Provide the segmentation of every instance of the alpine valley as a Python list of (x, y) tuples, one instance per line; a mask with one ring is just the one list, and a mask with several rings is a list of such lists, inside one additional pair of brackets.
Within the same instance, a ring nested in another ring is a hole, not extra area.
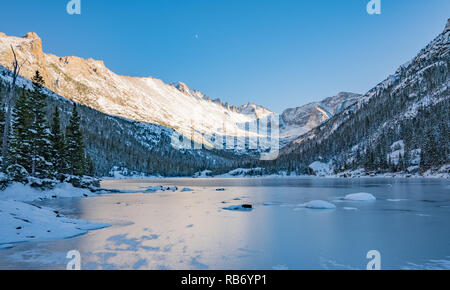
[[(235, 106), (207, 96), (200, 91), (191, 89), (184, 83), (169, 84), (151, 77), (133, 77), (118, 75), (108, 69), (102, 61), (71, 56), (61, 57), (43, 52), (43, 42), (36, 33), (28, 33), (23, 37), (8, 36), (0, 32), (0, 96), (3, 101), (11, 90), (12, 76), (13, 48), (19, 61), (23, 66), (16, 82), (16, 95), (27, 94), (33, 90), (32, 78), (37, 70), (45, 81), (46, 109), (49, 121), (55, 109), (59, 110), (62, 127), (68, 126), (73, 104), (77, 103), (86, 152), (93, 164), (95, 176), (114, 176), (118, 172), (124, 175), (161, 176), (191, 176), (202, 171), (213, 175), (224, 174), (236, 168), (244, 168), (238, 174), (257, 175), (276, 174), (299, 175), (305, 174), (324, 175), (343, 175), (393, 173), (432, 175), (449, 173), (450, 145), (449, 91), (450, 41), (450, 19), (444, 30), (409, 62), (400, 66), (395, 73), (364, 94), (342, 92), (318, 102), (284, 110), (279, 116), (267, 108), (251, 103)], [(262, 132), (248, 132), (245, 126), (274, 116), (279, 119), (280, 127), (279, 133), (280, 155), (275, 161), (261, 161), (257, 150), (219, 150), (210, 144), (230, 138), (267, 138)], [(200, 146), (200, 150), (175, 148), (170, 144), (174, 134), (181, 134)], [(213, 140), (202, 136), (215, 136)]]

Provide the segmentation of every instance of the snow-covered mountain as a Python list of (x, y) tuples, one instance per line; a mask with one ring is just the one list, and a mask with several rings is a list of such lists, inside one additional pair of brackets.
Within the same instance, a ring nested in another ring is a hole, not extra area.
[[(134, 121), (125, 118), (108, 115), (84, 105), (79, 105), (77, 110), (81, 118), (81, 127), (87, 151), (95, 166), (95, 173), (100, 176), (108, 175), (112, 168), (119, 167), (124, 171), (136, 171), (151, 175), (174, 176), (188, 176), (206, 168), (219, 171), (223, 168), (232, 168), (238, 165), (235, 160), (235, 155), (230, 152), (211, 150), (178, 150), (171, 146), (171, 137), (175, 130), (160, 125)], [(62, 124), (65, 128), (72, 113), (73, 102), (64, 97), (57, 94), (44, 87), (43, 91), (47, 96), (47, 119), (50, 120), (56, 106), (59, 110)], [(11, 71), (0, 65), (0, 103), (3, 102), (11, 83)], [(30, 79), (19, 76), (16, 82), (16, 94), (28, 93), (32, 87)]]
[[(0, 36), (0, 64), (6, 67), (10, 65), (13, 57), (11, 46), (15, 48), (19, 60), (27, 62), (21, 73), (26, 78), (31, 78), (35, 71), (39, 70), (45, 79), (47, 88), (60, 95), (104, 113), (137, 121), (161, 125), (173, 129), (186, 136), (190, 137), (200, 143), (209, 143), (201, 138), (201, 134), (214, 135), (224, 135), (224, 127), (227, 135), (241, 137), (246, 135), (245, 128), (242, 124), (253, 122), (258, 118), (264, 118), (274, 113), (257, 105), (248, 104), (238, 108), (225, 103), (218, 99), (213, 100), (199, 91), (191, 90), (185, 83), (167, 84), (160, 80), (150, 77), (130, 77), (115, 74), (106, 67), (103, 62), (90, 59), (85, 59), (73, 56), (61, 57), (50, 54), (45, 54), (42, 49), (42, 42), (36, 33), (29, 33), (24, 37), (6, 36), (3, 32)], [(192, 134), (193, 130), (200, 134)]]
[[(194, 141), (213, 147), (219, 145), (207, 137), (213, 136), (249, 138), (249, 143), (258, 144), (258, 138), (266, 138), (268, 132), (263, 130), (248, 130), (248, 124), (256, 124), (258, 120), (265, 120), (276, 114), (260, 105), (250, 103), (237, 107), (205, 95), (200, 91), (191, 89), (184, 83), (166, 84), (161, 80), (150, 77), (130, 77), (115, 74), (106, 67), (103, 62), (74, 56), (62, 57), (44, 53), (42, 47), (42, 41), (36, 33), (31, 32), (22, 37), (7, 36), (0, 32), (0, 65), (7, 67), (12, 63), (13, 55), (10, 46), (14, 47), (20, 62), (26, 62), (20, 73), (26, 78), (31, 78), (36, 70), (40, 71), (46, 82), (46, 87), (53, 92), (68, 99), (87, 106), (106, 114), (122, 117), (130, 120), (159, 125), (172, 129)], [(282, 125), (280, 129), (280, 145), (283, 146), (297, 137), (316, 127), (323, 121), (329, 118), (341, 107), (357, 98), (357, 94), (342, 93), (335, 97), (329, 98), (321, 102), (294, 109), (286, 110), (280, 119)]]
[[(399, 67), (397, 71), (359, 98), (357, 102), (343, 110), (338, 110), (332, 118), (298, 138), (282, 149), (281, 158), (292, 165), (292, 160), (298, 163), (294, 167), (306, 167), (312, 162), (320, 160), (324, 163), (331, 162), (336, 170), (362, 166), (369, 169), (402, 170), (420, 166), (421, 170), (441, 166), (450, 162), (450, 77), (449, 73), (450, 63), (450, 18), (443, 31), (410, 61)], [(403, 144), (400, 155), (393, 159), (395, 144)]]
[(300, 107), (285, 109), (281, 115), (282, 123), (284, 125), (281, 130), (282, 137), (293, 139), (315, 128), (335, 115), (358, 101), (361, 96), (360, 94), (345, 92), (340, 92), (335, 96), (329, 97), (319, 102), (315, 102), (304, 105)]
[[(13, 56), (10, 46), (14, 47), (20, 61), (25, 63), (20, 74), (29, 80), (38, 69), (46, 82), (46, 87), (53, 92), (68, 99), (87, 106), (106, 114), (117, 116), (136, 121), (160, 125), (175, 130), (181, 134), (199, 143), (214, 146), (209, 139), (202, 136), (218, 136), (249, 137), (249, 142), (257, 143), (257, 137), (265, 138), (268, 133), (261, 130), (249, 131), (245, 124), (256, 124), (257, 120), (263, 120), (275, 115), (275, 113), (257, 104), (247, 103), (238, 107), (223, 102), (219, 99), (213, 99), (205, 95), (200, 91), (191, 89), (184, 83), (166, 84), (161, 80), (150, 77), (131, 77), (118, 75), (111, 71), (100, 61), (72, 56), (62, 57), (44, 53), (42, 47), (42, 41), (36, 33), (31, 32), (22, 37), (7, 36), (0, 32), (0, 65), (7, 67), (11, 64)], [(280, 129), (280, 145), (283, 146), (295, 138), (318, 126), (321, 122), (329, 118), (348, 103), (353, 101), (359, 95), (348, 93), (341, 93), (318, 103), (311, 104), (298, 108), (286, 110), (280, 119), (282, 125)]]
[[(261, 106), (250, 103), (237, 107), (209, 97), (199, 91), (191, 89), (184, 83), (167, 84), (160, 80), (150, 77), (131, 77), (118, 75), (109, 70), (101, 61), (76, 57), (60, 57), (43, 53), (41, 39), (34, 33), (29, 33), (24, 37), (13, 37), (0, 33), (0, 65), (8, 68), (12, 61), (11, 45), (15, 50), (21, 63), (26, 61), (21, 72), (24, 78), (19, 79), (20, 86), (30, 87), (29, 79), (36, 70), (40, 71), (46, 81), (47, 93), (55, 100), (51, 106), (62, 106), (68, 116), (70, 108), (67, 99), (85, 105), (80, 112), (86, 116), (83, 123), (90, 152), (98, 157), (97, 164), (104, 172), (114, 166), (124, 166), (131, 170), (156, 174), (189, 174), (194, 170), (209, 168), (221, 170), (254, 162), (236, 156), (230, 152), (221, 152), (205, 150), (177, 150), (171, 147), (171, 135), (178, 132), (193, 140), (206, 145), (226, 139), (217, 138), (213, 141), (201, 136), (248, 137), (250, 143), (253, 137), (267, 137), (260, 130), (248, 131), (248, 125), (272, 117), (275, 113)], [(284, 147), (273, 171), (284, 169), (288, 170), (303, 168), (312, 162), (320, 160), (337, 168), (344, 168), (351, 164), (358, 166), (368, 160), (367, 164), (387, 163), (385, 159), (395, 155), (397, 165), (403, 162), (405, 153), (416, 160), (433, 146), (432, 150), (443, 153), (432, 160), (448, 159), (449, 93), (449, 47), (450, 21), (443, 32), (416, 56), (413, 60), (402, 66), (391, 76), (364, 95), (349, 93), (340, 93), (323, 101), (285, 110), (280, 117), (280, 147)], [(9, 71), (0, 68), (0, 80), (5, 88), (9, 81)], [(404, 146), (398, 156), (389, 151), (393, 144), (401, 141)]]

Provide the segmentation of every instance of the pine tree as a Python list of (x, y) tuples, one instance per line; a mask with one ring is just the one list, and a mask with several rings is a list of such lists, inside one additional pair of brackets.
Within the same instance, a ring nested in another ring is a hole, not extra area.
[(74, 102), (72, 114), (70, 118), (68, 126), (66, 128), (66, 147), (68, 167), (68, 172), (73, 175), (82, 176), (85, 170), (85, 160), (84, 145), (82, 135), (80, 128), (80, 118), (78, 114), (76, 105)]
[(84, 174), (90, 176), (94, 176), (95, 171), (95, 167), (93, 162), (89, 155), (87, 154), (86, 153), (85, 160), (85, 170)]
[(61, 130), (60, 118), (59, 113), (59, 108), (55, 106), (55, 109), (52, 120), (51, 126), (50, 143), (51, 141), (52, 154), (51, 161), (54, 167), (54, 173), (65, 173), (67, 169), (65, 151), (65, 143), (64, 136)]
[(5, 122), (5, 107), (3, 101), (0, 106), (0, 142), (2, 142), (4, 126)]
[(38, 70), (32, 79), (33, 85), (33, 91), (30, 97), (30, 104), (32, 121), (29, 129), (31, 158), (31, 175), (35, 177), (44, 178), (51, 177), (51, 169), (53, 166), (50, 160), (52, 151), (50, 139), (50, 131), (46, 123), (46, 96), (42, 93), (42, 89), (45, 83)]
[(439, 156), (436, 139), (433, 130), (433, 128), (429, 128), (426, 132), (425, 135), (425, 139), (421, 149), (421, 166), (423, 170), (428, 169), (436, 165), (439, 159)]
[(10, 139), (10, 143), (8, 148), (9, 152), (9, 157), (7, 162), (9, 165), (16, 164), (20, 165), (24, 168), (29, 172), (31, 172), (31, 166), (30, 137), (29, 130), (32, 120), (30, 103), (28, 95), (25, 91), (22, 91), (17, 101), (13, 111), (12, 131), (12, 135)]

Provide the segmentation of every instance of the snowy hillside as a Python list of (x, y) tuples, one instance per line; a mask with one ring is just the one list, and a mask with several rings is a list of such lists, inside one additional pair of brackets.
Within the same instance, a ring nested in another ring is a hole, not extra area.
[[(449, 162), (450, 148), (450, 108), (450, 77), (449, 73), (450, 61), (450, 18), (444, 31), (422, 50), (409, 62), (399, 67), (397, 71), (361, 97), (356, 103), (343, 110), (337, 112), (331, 119), (297, 139), (282, 150), (282, 159), (289, 163), (291, 167), (305, 167), (312, 162), (319, 160), (333, 161), (334, 169), (338, 171), (348, 168), (363, 167), (370, 170), (405, 171), (409, 168), (418, 168), (422, 171), (432, 168), (437, 168)], [(297, 160), (294, 166), (292, 160)]]
[[(177, 150), (171, 146), (171, 137), (174, 133), (174, 130), (160, 125), (134, 121), (119, 117), (111, 116), (85, 106), (77, 106), (81, 117), (81, 127), (88, 152), (95, 166), (95, 173), (100, 176), (107, 175), (114, 166), (126, 167), (133, 171), (138, 171), (150, 175), (176, 176), (181, 175), (190, 175), (207, 167), (212, 169), (235, 166), (232, 153), (207, 150)], [(51, 113), (58, 106), (61, 117), (62, 125), (67, 126), (72, 108), (72, 102), (65, 98), (45, 88), (44, 93), (48, 96), (47, 101), (48, 118), (51, 118)], [(7, 69), (0, 65), (0, 102), (6, 96), (11, 79), (11, 72)], [(16, 83), (18, 87), (17, 94), (26, 93), (32, 86), (30, 80), (19, 76)]]
[(359, 99), (362, 96), (354, 93), (342, 92), (335, 96), (327, 98), (320, 102), (311, 103), (298, 107), (285, 109), (281, 116), (284, 126), (281, 130), (281, 136), (291, 140), (315, 128), (335, 115), (343, 110), (356, 103)]
[(190, 89), (182, 82), (172, 85), (151, 77), (130, 77), (115, 74), (106, 67), (102, 61), (71, 56), (63, 57), (43, 53), (41, 40), (36, 33), (29, 33), (24, 37), (16, 37), (0, 34), (0, 64), (7, 67), (11, 64), (12, 58), (11, 45), (16, 49), (20, 61), (27, 61), (27, 65), (23, 67), (22, 74), (25, 78), (30, 78), (36, 70), (40, 71), (44, 78), (47, 88), (60, 95), (104, 113), (137, 121), (161, 125), (175, 130), (197, 142), (210, 145), (208, 141), (201, 138), (201, 134), (214, 135), (226, 135), (240, 137), (245, 136), (245, 123), (252, 122), (259, 118), (264, 118), (274, 113), (259, 106), (248, 104), (239, 108), (225, 104), (219, 99), (214, 100), (198, 92)]
[[(275, 115), (275, 113), (261, 106), (250, 103), (237, 107), (209, 97), (197, 90), (192, 90), (184, 83), (166, 84), (161, 80), (150, 77), (130, 77), (115, 74), (106, 67), (103, 62), (74, 56), (62, 57), (44, 53), (42, 49), (42, 41), (36, 33), (29, 32), (25, 37), (7, 36), (0, 32), (0, 65), (9, 67), (13, 58), (11, 46), (15, 48), (20, 61), (27, 61), (20, 74), (29, 79), (37, 69), (43, 76), (49, 90), (59, 95), (107, 114), (141, 122), (160, 125), (174, 130), (196, 142), (217, 148), (218, 144), (206, 137), (217, 136), (249, 137), (250, 143), (258, 144), (257, 137), (266, 138), (268, 133), (263, 130), (248, 130), (248, 124), (256, 124), (257, 120), (263, 120)], [(342, 93), (318, 103), (310, 104), (299, 108), (286, 110), (280, 119), (284, 125), (280, 129), (281, 146), (312, 129), (359, 97), (359, 95), (348, 93)]]

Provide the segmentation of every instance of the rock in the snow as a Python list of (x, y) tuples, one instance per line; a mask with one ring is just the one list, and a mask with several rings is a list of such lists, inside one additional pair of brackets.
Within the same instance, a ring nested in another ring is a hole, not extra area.
[(253, 210), (253, 206), (249, 204), (245, 204), (241, 205), (234, 205), (227, 207), (222, 208), (225, 210), (236, 211), (249, 211)]

